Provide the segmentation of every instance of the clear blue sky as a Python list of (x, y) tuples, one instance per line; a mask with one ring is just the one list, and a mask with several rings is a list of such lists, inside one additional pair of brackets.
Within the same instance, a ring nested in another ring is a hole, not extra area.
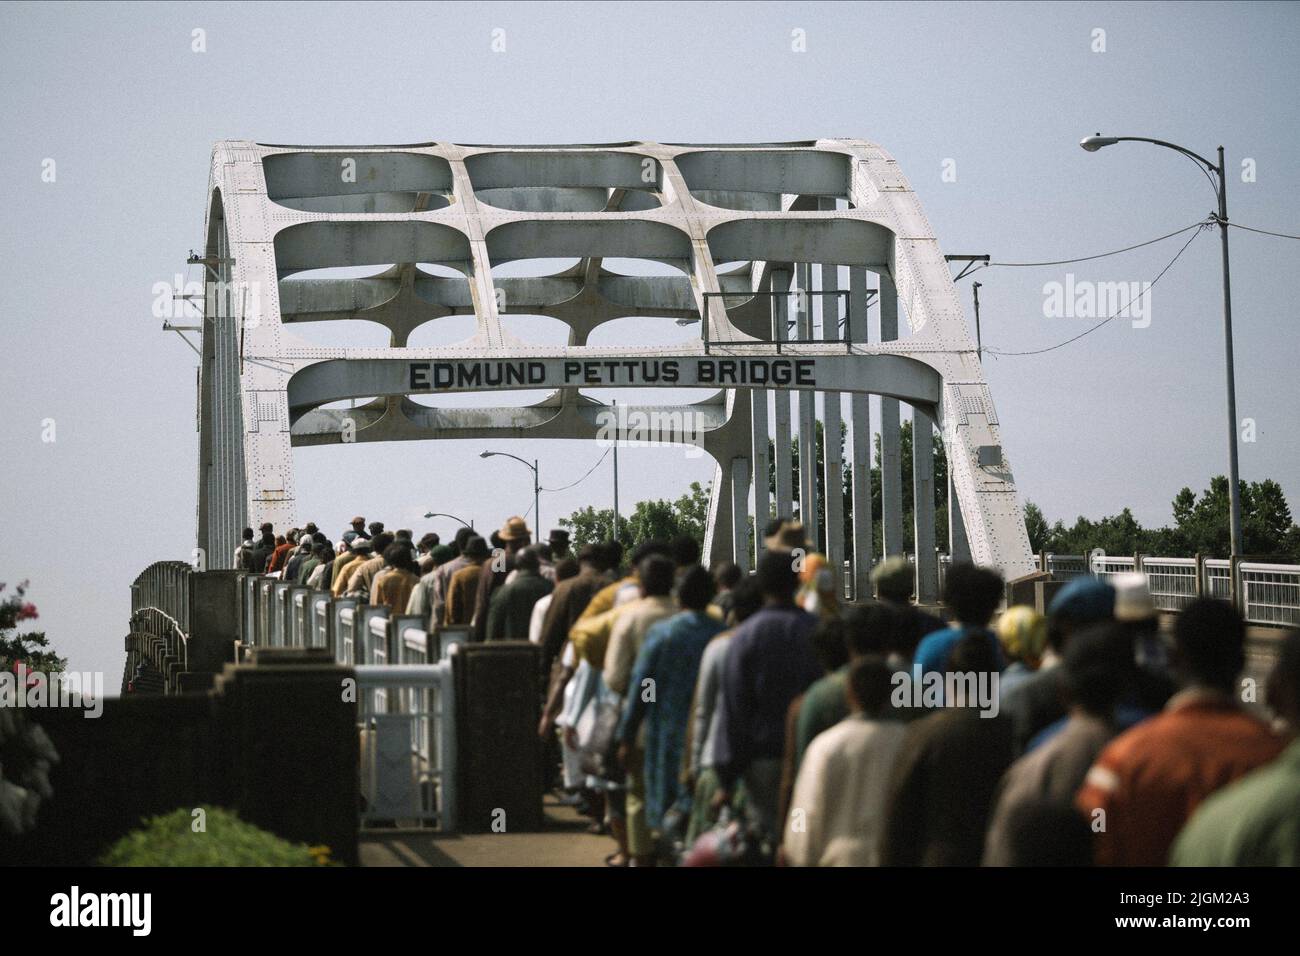
[[(1258, 227), (1300, 234), (1300, 6), (1293, 4), (449, 4), (345, 5), (7, 5), (0, 8), (0, 263), (0, 312), (7, 360), (3, 383), (0, 580), (29, 579), (46, 628), (74, 667), (120, 674), (130, 580), (153, 559), (188, 556), (193, 540), (196, 469), (194, 355), (150, 313), (154, 284), (184, 272), (186, 251), (201, 246), (210, 145), (224, 137), (283, 143), (750, 141), (849, 136), (874, 140), (893, 153), (919, 195), (944, 249), (1015, 261), (1069, 258), (1124, 246), (1194, 222), (1213, 206), (1207, 181), (1180, 155), (1134, 144), (1087, 155), (1074, 144), (1092, 131), (1168, 138), (1208, 155), (1221, 143), (1229, 150), (1231, 218)], [(1008, 452), (1022, 491), (1053, 519), (1108, 514), (1130, 505), (1144, 524), (1164, 523), (1179, 487), (1201, 488), (1226, 466), (1218, 239), (1204, 234), (1154, 290), (1149, 329), (1118, 321), (1070, 346), (1043, 356), (986, 361)], [(531, 505), (530, 474), (510, 461), (479, 462), (480, 442), (307, 448), (295, 452), (301, 514), (335, 531), (355, 511), (425, 530), (415, 517), (432, 507), (491, 523)], [(1239, 416), (1255, 418), (1258, 441), (1240, 446), (1243, 478), (1275, 477), (1300, 507), (1294, 283), (1300, 243), (1233, 232)], [(1178, 240), (1077, 267), (981, 272), (984, 344), (1005, 349), (1045, 347), (1084, 330), (1090, 320), (1043, 317), (1043, 283), (1066, 279), (1139, 282), (1152, 279), (1178, 249)], [(622, 455), (622, 501), (675, 496), (712, 473), (707, 460), (658, 449)], [(544, 486), (575, 481), (601, 454), (588, 443), (533, 442), (509, 450), (542, 461)], [(608, 504), (608, 464), (572, 492), (542, 496), (543, 524), (586, 504)], [(206, 30), (206, 53), (191, 52), (193, 29)], [(1240, 162), (1254, 159), (1256, 182), (1241, 182)], [(56, 160), (56, 182), (41, 181), (44, 159)], [(791, 50), (792, 30), (805, 31), (806, 53)], [(495, 28), (505, 30), (506, 52), (490, 49)], [(41, 441), (45, 419), (55, 420), (56, 442)], [(1106, 52), (1093, 52), (1093, 30), (1105, 30)], [(956, 182), (944, 182), (945, 159), (955, 161)]]

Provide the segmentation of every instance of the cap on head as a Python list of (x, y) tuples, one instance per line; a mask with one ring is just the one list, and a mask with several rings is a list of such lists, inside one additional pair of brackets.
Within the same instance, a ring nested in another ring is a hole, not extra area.
[(1095, 577), (1083, 576), (1071, 580), (1053, 598), (1048, 608), (1048, 617), (1069, 621), (1075, 624), (1087, 624), (1113, 619), (1115, 605), (1115, 589), (1105, 582)]
[(894, 556), (886, 559), (872, 570), (870, 577), (879, 597), (900, 601), (906, 601), (912, 595), (915, 570), (907, 559), (899, 556)]
[(811, 548), (802, 522), (790, 520), (782, 523), (776, 532), (765, 539), (765, 548), (769, 551), (793, 551), (797, 549), (807, 551)]
[(1146, 575), (1138, 572), (1115, 575), (1110, 582), (1115, 592), (1113, 616), (1115, 620), (1123, 622), (1134, 622), (1149, 621), (1157, 618), (1158, 613), (1150, 592)]

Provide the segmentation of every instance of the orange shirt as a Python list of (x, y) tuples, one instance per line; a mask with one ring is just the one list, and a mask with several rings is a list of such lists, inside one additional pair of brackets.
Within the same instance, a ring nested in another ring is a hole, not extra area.
[(1075, 798), (1075, 806), (1085, 817), (1095, 833), (1095, 859), (1099, 865), (1166, 866), (1174, 839), (1200, 803), (1211, 794), (1255, 768), (1272, 761), (1286, 746), (1287, 740), (1236, 705), (1229, 697), (1204, 690), (1186, 690), (1172, 697), (1164, 711), (1116, 738), (1102, 751)]

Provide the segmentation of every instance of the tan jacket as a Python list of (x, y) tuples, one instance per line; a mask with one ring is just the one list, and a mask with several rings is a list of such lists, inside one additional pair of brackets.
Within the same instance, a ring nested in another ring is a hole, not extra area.
[(370, 594), (370, 606), (387, 606), (393, 614), (402, 614), (406, 608), (412, 591), (419, 579), (411, 572), (390, 567), (376, 576)]
[(333, 597), (341, 597), (346, 593), (348, 584), (353, 572), (367, 559), (360, 554), (353, 556), (351, 561), (346, 562), (336, 571), (331, 589)]
[(604, 661), (604, 680), (609, 689), (620, 695), (627, 694), (632, 669), (646, 634), (652, 625), (676, 613), (677, 609), (675, 601), (669, 596), (655, 596), (642, 598), (623, 606), (626, 610), (616, 616), (611, 628), (609, 642)]
[(465, 565), (453, 574), (448, 585), (443, 620), (443, 625), (454, 626), (468, 625), (472, 620), (477, 596), (479, 577), (483, 561)]
[(364, 561), (353, 569), (348, 582), (345, 594), (364, 592), (368, 594), (371, 591), (375, 576), (384, 568), (384, 558), (379, 554)]

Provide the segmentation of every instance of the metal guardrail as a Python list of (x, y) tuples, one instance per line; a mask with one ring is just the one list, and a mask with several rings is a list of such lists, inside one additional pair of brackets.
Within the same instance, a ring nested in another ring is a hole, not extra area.
[(1244, 612), (1248, 620), (1258, 623), (1283, 626), (1300, 626), (1300, 567), (1288, 565), (1243, 562), (1238, 567)]
[(1045, 569), (1057, 577), (1066, 579), (1092, 573), (1104, 579), (1123, 573), (1141, 572), (1145, 574), (1156, 608), (1176, 613), (1200, 595), (1235, 602), (1247, 622), (1267, 626), (1300, 627), (1300, 565), (1237, 561), (1235, 570), (1236, 588), (1232, 562), (1225, 559), (1201, 559), (1199, 571), (1196, 557), (1100, 556), (1094, 560), (1088, 556), (1046, 554)]
[(177, 674), (187, 670), (189, 636), (191, 632), (190, 577), (194, 568), (184, 561), (160, 561), (150, 565), (137, 576), (130, 587), (131, 601), (130, 633), (127, 643), (127, 654), (121, 692), (126, 693), (129, 686), (151, 668), (161, 675), (163, 689), (169, 694), (177, 690)]
[(361, 707), (359, 717), (361, 740), (361, 784), (365, 805), (361, 813), (362, 826), (378, 823), (411, 822), (439, 826), (443, 832), (455, 832), (457, 827), (455, 692), (450, 659), (433, 664), (359, 665), (355, 668), (362, 701), (373, 701)]
[(468, 640), (468, 628), (445, 628), (427, 633), (419, 615), (391, 615), (387, 607), (364, 605), (355, 597), (344, 597), (260, 575), (245, 575), (240, 582), (240, 643), (249, 646), (329, 648), (336, 663), (355, 668), (358, 685), (358, 731), (361, 736), (361, 783), (366, 802), (361, 818), (362, 826), (399, 821), (438, 826), (447, 833), (455, 830), (455, 726), (450, 654), (456, 644)]
[[(1300, 626), (1300, 565), (1239, 561), (1236, 568), (1237, 588), (1233, 588), (1233, 572), (1230, 561), (1223, 559), (1201, 559), (1199, 571), (1196, 557), (1098, 556), (1047, 553), (1041, 556), (1040, 567), (1061, 581), (1091, 575), (1107, 580), (1121, 574), (1139, 571), (1145, 575), (1156, 609), (1177, 613), (1201, 595), (1231, 601), (1235, 592), (1238, 606), (1248, 623), (1289, 628)], [(846, 600), (854, 600), (852, 560), (844, 560), (843, 595)], [(947, 554), (939, 556), (939, 587), (941, 592), (951, 560)], [(907, 559), (914, 563), (914, 555), (908, 554)]]

